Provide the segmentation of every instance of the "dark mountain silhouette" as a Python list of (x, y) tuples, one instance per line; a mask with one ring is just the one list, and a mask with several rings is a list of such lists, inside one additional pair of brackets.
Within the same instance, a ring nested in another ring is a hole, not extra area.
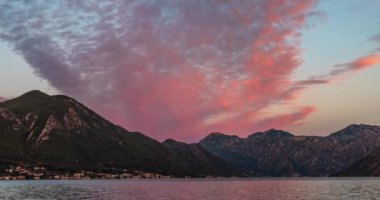
[(167, 147), (172, 150), (171, 152), (171, 156), (174, 160), (178, 161), (177, 165), (178, 164), (187, 171), (192, 172), (203, 175), (214, 174), (220, 174), (224, 176), (229, 176), (236, 175), (241, 176), (243, 175), (240, 170), (238, 170), (230, 165), (219, 157), (207, 151), (205, 148), (198, 144), (188, 144), (176, 141), (172, 139), (167, 139), (162, 143)]
[(375, 149), (380, 146), (380, 127), (367, 125), (351, 125), (343, 129), (326, 137), (304, 136), (295, 136), (289, 133), (279, 130), (271, 130), (264, 132), (255, 133), (246, 138), (242, 138), (235, 136), (230, 136), (219, 133), (213, 133), (202, 139), (199, 143), (212, 153), (221, 157), (228, 162), (245, 171), (254, 176), (327, 176), (338, 172), (350, 166), (357, 161), (363, 158)]
[(377, 148), (377, 149), (364, 158), (360, 160), (353, 165), (344, 170), (341, 171), (334, 175), (335, 176), (380, 176), (380, 148)]
[(46, 166), (53, 169), (92, 170), (121, 169), (130, 169), (176, 176), (180, 177), (185, 176), (201, 177), (209, 175), (214, 176), (230, 176), (235, 175), (231, 167), (219, 157), (209, 153), (199, 145), (190, 145), (186, 144), (174, 145), (173, 142), (168, 141), (163, 144), (138, 132), (130, 132), (111, 123), (72, 98), (62, 95), (50, 96), (39, 91), (31, 91), (17, 98), (0, 103), (0, 164), (4, 167), (10, 164)]

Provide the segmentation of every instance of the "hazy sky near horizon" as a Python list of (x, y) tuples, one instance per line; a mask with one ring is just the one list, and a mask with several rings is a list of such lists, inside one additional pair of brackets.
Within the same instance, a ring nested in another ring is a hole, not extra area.
[(30, 90), (37, 89), (50, 94), (62, 93), (74, 97), (113, 122), (129, 130), (136, 130), (159, 140), (171, 137), (179, 140), (196, 141), (210, 132), (220, 132), (242, 136), (272, 128), (283, 129), (299, 135), (325, 135), (353, 123), (380, 124), (380, 11), (380, 0), (315, 0), (293, 1), (289, 0), (215, 1), (146, 0), (120, 1), (56, 1), (48, 4), (44, 1), (0, 1), (0, 100), (15, 97)]

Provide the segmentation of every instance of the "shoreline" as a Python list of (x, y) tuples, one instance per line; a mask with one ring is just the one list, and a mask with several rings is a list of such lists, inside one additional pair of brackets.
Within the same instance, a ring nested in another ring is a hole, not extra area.
[(364, 176), (356, 177), (353, 176), (349, 177), (211, 177), (203, 178), (195, 177), (185, 178), (181, 177), (161, 178), (136, 178), (132, 177), (128, 178), (84, 178), (80, 179), (74, 178), (67, 178), (53, 179), (55, 178), (50, 179), (46, 178), (38, 179), (0, 179), (0, 182), (23, 181), (55, 181), (53, 180), (62, 181), (70, 181), (99, 180), (196, 180), (229, 181), (237, 180), (242, 181), (247, 180), (245, 181), (259, 180), (263, 181), (268, 180), (320, 180), (340, 180), (344, 179), (348, 180), (371, 179), (380, 179), (380, 177), (378, 176)]

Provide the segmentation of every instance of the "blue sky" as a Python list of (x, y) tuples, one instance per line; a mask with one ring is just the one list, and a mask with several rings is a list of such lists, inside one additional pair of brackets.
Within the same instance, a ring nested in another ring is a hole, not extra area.
[[(325, 0), (320, 2), (317, 7), (326, 14), (326, 20), (317, 26), (313, 28), (305, 30), (304, 32), (302, 45), (304, 49), (304, 62), (299, 69), (297, 74), (297, 78), (319, 74), (329, 70), (334, 65), (348, 62), (363, 55), (374, 51), (380, 45), (369, 39), (380, 32), (380, 12), (377, 11), (380, 6), (380, 1), (372, 0), (367, 0), (363, 1), (357, 0), (346, 1), (342, 0), (332, 1)], [(315, 86), (304, 93), (303, 97), (298, 100), (306, 103), (318, 105), (318, 111), (310, 116), (307, 123), (294, 129), (297, 133), (310, 135), (321, 134), (336, 131), (347, 124), (356, 123), (380, 124), (380, 107), (377, 102), (380, 102), (380, 80), (378, 76), (380, 73), (380, 67), (378, 66), (358, 73), (347, 75), (347, 78), (332, 85)]]

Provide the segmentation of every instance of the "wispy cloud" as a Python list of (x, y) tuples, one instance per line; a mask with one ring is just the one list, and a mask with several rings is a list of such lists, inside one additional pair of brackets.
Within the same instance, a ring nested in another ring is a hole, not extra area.
[[(380, 34), (376, 35), (371, 38), (371, 40), (376, 42), (380, 44), (380, 39)], [(378, 51), (376, 52), (380, 51), (380, 45), (379, 46), (376, 50), (375, 48), (375, 51)]]
[(298, 125), (303, 123), (307, 116), (308, 116), (316, 110), (316, 106), (307, 106), (309, 107), (304, 107), (298, 110), (297, 110), (293, 113), (289, 113), (266, 118), (257, 122), (257, 126), (264, 130), (269, 129), (275, 127), (285, 127), (291, 125)]
[(374, 53), (372, 54), (366, 55), (359, 58), (351, 62), (337, 65), (333, 66), (332, 70), (327, 74), (317, 76), (313, 76), (308, 79), (295, 82), (294, 87), (295, 88), (306, 88), (306, 86), (309, 86), (323, 84), (327, 84), (331, 83), (341, 75), (345, 74), (350, 72), (353, 73), (372, 67), (376, 66), (376, 65), (380, 64), (380, 53)]
[(339, 78), (341, 74), (342, 75), (350, 72), (353, 73), (369, 68), (374, 67), (380, 64), (380, 52), (379, 54), (380, 49), (380, 34), (371, 37), (370, 40), (376, 42), (379, 46), (379, 47), (374, 49), (370, 54), (364, 55), (348, 63), (339, 64), (332, 67), (331, 71), (328, 73), (316, 76), (312, 76), (307, 79), (295, 82), (294, 85), (293, 90), (308, 88), (306, 87), (309, 86), (323, 84), (328, 84), (334, 82), (334, 80)]
[(361, 70), (380, 64), (380, 53), (375, 53), (373, 54), (367, 55), (359, 58), (352, 62), (344, 64), (336, 65), (329, 75), (332, 76), (336, 76), (345, 73), (349, 72), (353, 72)]

